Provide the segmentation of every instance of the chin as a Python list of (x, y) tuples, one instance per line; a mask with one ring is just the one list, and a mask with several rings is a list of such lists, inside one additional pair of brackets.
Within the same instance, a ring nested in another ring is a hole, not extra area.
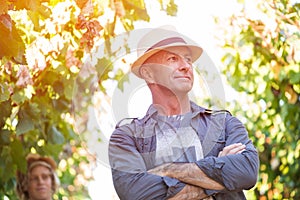
[(186, 92), (187, 93), (191, 91), (192, 89), (192, 87), (188, 86), (190, 87), (183, 87), (179, 90), (182, 92)]
[(191, 88), (180, 88), (182, 89), (177, 89), (175, 93), (183, 95), (181, 94), (188, 94), (191, 90)]

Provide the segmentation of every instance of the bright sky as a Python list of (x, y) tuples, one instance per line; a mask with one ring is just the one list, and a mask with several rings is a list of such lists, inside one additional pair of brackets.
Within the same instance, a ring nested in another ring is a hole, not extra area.
[[(230, 15), (238, 9), (234, 0), (212, 0), (208, 1), (200, 0), (192, 0), (176, 1), (178, 8), (178, 13), (177, 17), (169, 17), (164, 12), (158, 11), (160, 10), (158, 1), (146, 0), (148, 11), (151, 19), (150, 23), (137, 23), (135, 28), (153, 28), (165, 25), (174, 25), (178, 31), (190, 38), (203, 47), (209, 57), (214, 63), (209, 62), (212, 64), (221, 65), (218, 61), (221, 54), (219, 49), (216, 49), (216, 40), (213, 35), (218, 35), (218, 33), (212, 16), (221, 16), (225, 17)], [(100, 199), (111, 200), (118, 199), (115, 193), (111, 179), (111, 173), (109, 167), (106, 165), (108, 161), (104, 159), (104, 163), (99, 165), (94, 172), (95, 181), (90, 184), (89, 188), (90, 196), (96, 200)], [(144, 87), (132, 94), (128, 108), (129, 114), (133, 116), (141, 116), (141, 113), (144, 113), (150, 103), (150, 94), (146, 91)], [(98, 145), (97, 145), (97, 152), (101, 151), (103, 154), (107, 154), (107, 144)], [(102, 129), (110, 133), (113, 131), (113, 127), (107, 123)], [(109, 136), (108, 134), (101, 139), (108, 140)], [(137, 102), (144, 102), (141, 105)], [(142, 96), (142, 100), (137, 96)]]

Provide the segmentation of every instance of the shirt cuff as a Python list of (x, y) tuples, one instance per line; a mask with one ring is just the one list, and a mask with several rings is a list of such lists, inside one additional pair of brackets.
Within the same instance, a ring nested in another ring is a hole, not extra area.
[(172, 178), (165, 176), (164, 178), (163, 176), (163, 181), (164, 181), (168, 188), (167, 194), (167, 198), (169, 198), (174, 196), (182, 190), (185, 186), (186, 185), (182, 182), (181, 182), (177, 179)]
[(209, 195), (207, 196), (212, 196), (220, 192), (220, 190), (216, 190), (204, 189), (205, 194)]
[(219, 159), (217, 159), (213, 157), (208, 157), (206, 158), (196, 162), (197, 166), (210, 178), (214, 180), (223, 185), (222, 167), (225, 165), (225, 162)]

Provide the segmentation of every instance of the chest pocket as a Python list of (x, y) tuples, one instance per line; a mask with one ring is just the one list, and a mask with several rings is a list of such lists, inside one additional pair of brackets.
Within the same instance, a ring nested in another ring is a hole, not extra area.
[(218, 152), (224, 148), (225, 144), (225, 123), (227, 112), (223, 111), (216, 111), (218, 112), (213, 112), (211, 115), (211, 119), (208, 125), (207, 131), (205, 137), (203, 141), (203, 153), (205, 157), (209, 154), (217, 156)]

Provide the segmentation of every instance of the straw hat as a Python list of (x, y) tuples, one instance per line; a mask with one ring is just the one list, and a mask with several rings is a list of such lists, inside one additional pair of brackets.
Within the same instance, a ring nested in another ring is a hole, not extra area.
[(139, 69), (148, 58), (159, 51), (165, 49), (169, 47), (174, 47), (178, 46), (179, 47), (183, 46), (188, 47), (191, 51), (192, 55), (192, 62), (196, 61), (201, 55), (203, 51), (201, 47), (194, 42), (189, 39), (176, 31), (175, 27), (171, 26), (163, 26), (158, 28), (152, 29), (146, 34), (142, 37), (138, 44), (137, 49), (137, 59), (131, 66), (131, 71), (138, 77), (142, 78), (139, 72)]

